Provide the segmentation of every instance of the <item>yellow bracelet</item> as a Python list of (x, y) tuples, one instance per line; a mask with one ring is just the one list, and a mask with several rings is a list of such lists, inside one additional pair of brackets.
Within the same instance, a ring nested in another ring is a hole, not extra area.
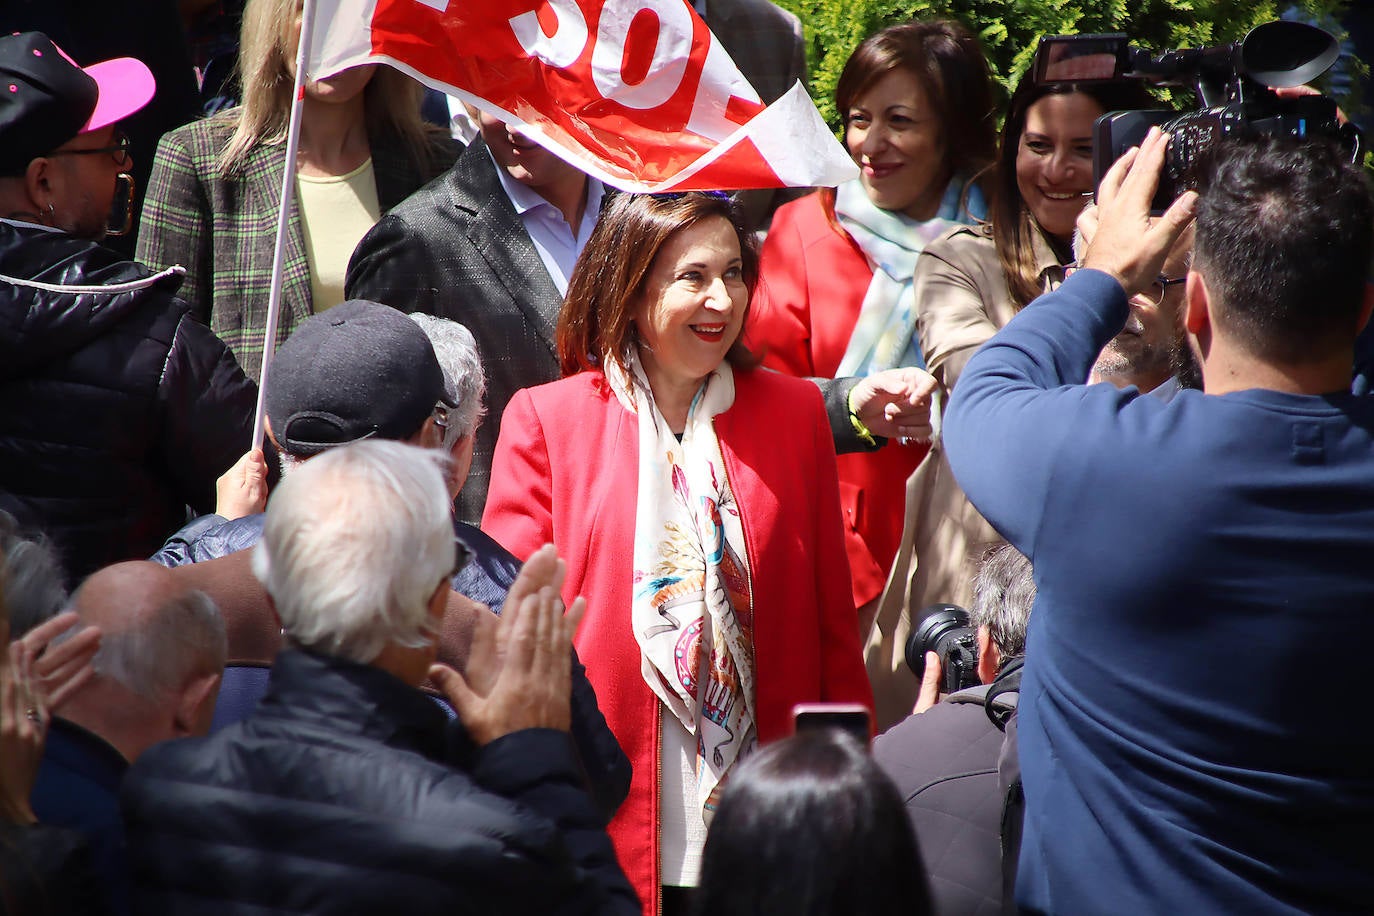
[(847, 396), (847, 405), (851, 424), (856, 434), (861, 441), (870, 446), (876, 446), (877, 442), (873, 434), (860, 419), (855, 408), (853, 398), (857, 386), (851, 388)]

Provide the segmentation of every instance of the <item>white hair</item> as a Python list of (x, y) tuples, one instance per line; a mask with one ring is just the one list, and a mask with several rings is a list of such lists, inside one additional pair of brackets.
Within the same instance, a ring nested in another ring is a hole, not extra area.
[(457, 405), (450, 413), (450, 422), (445, 434), (443, 447), (449, 451), (459, 439), (472, 434), (485, 413), (486, 377), (473, 335), (465, 326), (457, 322), (418, 312), (410, 314), (411, 319), (417, 323), (429, 338), (437, 359), (448, 381), (452, 382), (457, 398)]
[(416, 648), (434, 641), (427, 606), (438, 585), (453, 571), (455, 556), (454, 537), (440, 453), (396, 442), (370, 440), (333, 448), (310, 460), (283, 480), (269, 502), (261, 541), (252, 558), (253, 571), (274, 602), (287, 637), (296, 645), (333, 656), (368, 664), (390, 643)]
[(34, 627), (61, 612), (67, 601), (67, 592), (64, 586), (62, 568), (55, 551), (47, 540), (40, 535), (30, 538), (20, 531), (18, 522), (7, 512), (0, 510), (0, 612), (8, 611), (11, 639), (17, 639)]

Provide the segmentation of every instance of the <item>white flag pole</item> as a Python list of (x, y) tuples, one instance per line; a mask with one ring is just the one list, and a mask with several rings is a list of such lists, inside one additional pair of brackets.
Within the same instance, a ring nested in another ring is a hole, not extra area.
[(310, 55), (315, 7), (315, 0), (304, 0), (296, 62), (296, 71), (287, 132), (285, 158), (271, 277), (258, 392), (252, 439), (252, 449), (261, 449), (264, 439), (265, 400), (281, 307), (283, 262), (296, 174), (296, 164), (304, 90), (307, 80), (306, 65)]

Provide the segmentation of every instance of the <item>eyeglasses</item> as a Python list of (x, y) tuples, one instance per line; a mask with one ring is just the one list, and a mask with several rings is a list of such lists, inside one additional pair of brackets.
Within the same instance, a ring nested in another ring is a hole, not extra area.
[(1143, 299), (1155, 307), (1160, 306), (1170, 287), (1186, 282), (1186, 276), (1173, 278), (1162, 275), (1159, 275), (1145, 290), (1138, 294)]
[(131, 148), (130, 138), (122, 132), (117, 132), (114, 137), (115, 143), (111, 146), (81, 149), (61, 149), (50, 152), (46, 156), (106, 154), (111, 156), (116, 166), (120, 168), (128, 168), (132, 163), (130, 152)]

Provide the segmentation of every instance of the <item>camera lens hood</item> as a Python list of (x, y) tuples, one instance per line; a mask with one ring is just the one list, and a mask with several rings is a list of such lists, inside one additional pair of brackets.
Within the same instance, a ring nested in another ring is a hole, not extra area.
[(918, 679), (924, 674), (925, 651), (935, 651), (941, 639), (947, 632), (970, 626), (968, 612), (958, 605), (941, 603), (928, 606), (921, 611), (918, 623), (910, 630), (904, 649), (905, 661)]
[(1250, 31), (1240, 43), (1240, 68), (1249, 77), (1270, 88), (1294, 87), (1309, 83), (1330, 68), (1339, 56), (1339, 47), (1333, 36), (1318, 27), (1299, 22), (1279, 20), (1261, 24)]

